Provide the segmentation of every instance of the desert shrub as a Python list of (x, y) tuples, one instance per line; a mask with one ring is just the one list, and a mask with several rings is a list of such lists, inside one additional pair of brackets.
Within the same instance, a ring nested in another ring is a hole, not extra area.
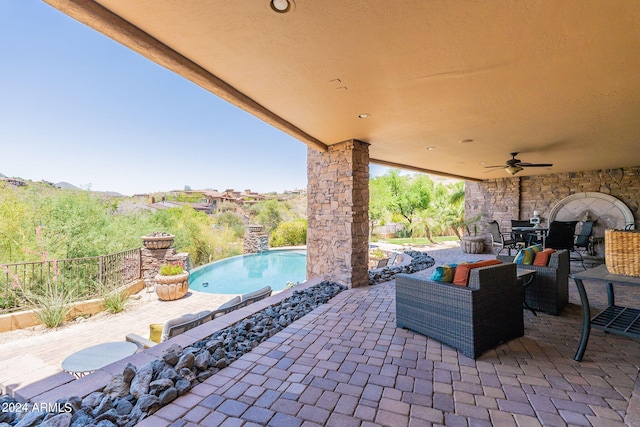
[(215, 216), (214, 220), (217, 225), (221, 227), (230, 229), (233, 233), (235, 237), (239, 239), (243, 238), (246, 228), (242, 218), (237, 214), (231, 211), (227, 211), (219, 214)]
[(125, 306), (129, 300), (129, 296), (126, 292), (121, 292), (118, 290), (113, 290), (103, 294), (103, 298), (107, 311), (114, 314), (119, 313), (123, 311)]
[(307, 230), (307, 220), (294, 220), (296, 221), (281, 222), (272, 233), (270, 237), (270, 246), (274, 247), (285, 246), (293, 246), (306, 244)]
[(60, 326), (65, 321), (71, 310), (71, 305), (73, 301), (73, 295), (67, 287), (60, 283), (51, 283), (45, 290), (45, 292), (36, 294), (25, 290), (24, 295), (27, 300), (35, 309), (35, 314), (44, 325), (49, 328), (54, 328)]

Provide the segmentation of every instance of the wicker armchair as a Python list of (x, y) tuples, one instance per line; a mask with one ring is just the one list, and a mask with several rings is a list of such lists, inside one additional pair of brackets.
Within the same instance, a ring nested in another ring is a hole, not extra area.
[(494, 347), (500, 343), (524, 335), (524, 330), (522, 305), (523, 299), (523, 288), (517, 284), (515, 264), (501, 264), (471, 270), (468, 287), (439, 282), (406, 274), (396, 274), (396, 322), (398, 327), (406, 328), (435, 339), (458, 350), (464, 355), (476, 359), (483, 352)]
[[(534, 282), (525, 288), (525, 303), (535, 310), (558, 316), (568, 301), (568, 283), (570, 268), (569, 252), (566, 250), (560, 250), (553, 253), (550, 258), (547, 266), (522, 265), (520, 267), (536, 271)], [(497, 256), (497, 259), (506, 262), (513, 262), (514, 257), (504, 256)]]

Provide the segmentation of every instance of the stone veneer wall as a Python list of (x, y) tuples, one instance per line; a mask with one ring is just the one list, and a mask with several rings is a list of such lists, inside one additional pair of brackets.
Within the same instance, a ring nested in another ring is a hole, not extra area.
[(264, 229), (261, 225), (260, 227), (254, 226), (250, 226), (246, 229), (243, 241), (243, 254), (251, 254), (260, 253), (269, 250), (269, 242), (268, 235), (264, 233)]
[(545, 221), (542, 225), (547, 225), (546, 221), (553, 207), (562, 199), (572, 194), (584, 192), (601, 192), (617, 198), (626, 204), (633, 213), (637, 222), (640, 217), (640, 167), (625, 168), (517, 177), (489, 180), (482, 182), (466, 182), (465, 190), (466, 206), (466, 218), (472, 218), (478, 214), (482, 215), (479, 229), (482, 234), (487, 234), (486, 222), (496, 219), (502, 229), (507, 230), (511, 228), (510, 219), (529, 219), (536, 209)]
[(318, 278), (335, 281), (350, 287), (366, 286), (368, 282), (368, 243), (369, 163), (368, 144), (355, 140), (349, 140), (329, 147), (327, 152), (321, 152), (312, 148), (308, 148), (308, 206), (307, 211), (308, 223), (307, 246), (307, 279)]
[(144, 278), (145, 286), (149, 287), (155, 284), (154, 279), (163, 264), (178, 261), (183, 262), (188, 270), (190, 270), (189, 259), (189, 253), (176, 253), (175, 248), (161, 249), (154, 249), (142, 248), (141, 257), (142, 278)]

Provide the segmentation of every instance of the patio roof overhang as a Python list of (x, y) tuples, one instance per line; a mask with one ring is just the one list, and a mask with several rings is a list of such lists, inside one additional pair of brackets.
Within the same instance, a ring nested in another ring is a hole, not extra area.
[(296, 0), (288, 14), (274, 13), (268, 0), (237, 1), (181, 0), (44, 0), (56, 8), (317, 149), (351, 139), (367, 142), (372, 163), (479, 180), (510, 176), (501, 168), (487, 172), (486, 165), (502, 165), (514, 151), (523, 162), (553, 163), (553, 168), (526, 168), (520, 175), (542, 174), (623, 167), (640, 165), (640, 9), (636, 0), (583, 0), (574, 3), (566, 0), (479, 2), (474, 1), (440, 2), (419, 0), (389, 1)]

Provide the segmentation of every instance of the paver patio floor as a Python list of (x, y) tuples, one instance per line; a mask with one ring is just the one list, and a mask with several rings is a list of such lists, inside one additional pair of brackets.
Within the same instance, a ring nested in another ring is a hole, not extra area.
[[(263, 343), (241, 358), (139, 424), (143, 426), (338, 426), (425, 426), (436, 425), (459, 426), (613, 426), (640, 425), (640, 382), (637, 375), (640, 362), (640, 341), (593, 330), (583, 362), (572, 360), (580, 337), (581, 311), (574, 283), (570, 280), (570, 303), (559, 317), (542, 314), (536, 317), (525, 310), (525, 335), (488, 351), (475, 361), (434, 340), (395, 326), (395, 282), (345, 291)], [(606, 291), (585, 282), (593, 307), (604, 307)], [(638, 301), (638, 290), (629, 289), (616, 293), (618, 302)], [(432, 255), (439, 264), (450, 255), (434, 251)], [(113, 340), (110, 331), (103, 326), (103, 342)], [(184, 311), (197, 311), (194, 298)], [(137, 331), (130, 323), (126, 332)], [(12, 343), (0, 345), (0, 358), (4, 347)]]
[(436, 341), (395, 326), (395, 291), (393, 282), (346, 291), (264, 343), (225, 369), (140, 424), (146, 426), (256, 426), (423, 426), (436, 425), (459, 426), (626, 426), (637, 422), (637, 413), (629, 406), (637, 379), (640, 360), (640, 341), (593, 331), (583, 362), (573, 361), (581, 325), (581, 311), (575, 299), (559, 317), (525, 314), (525, 336), (488, 351), (475, 361)]

